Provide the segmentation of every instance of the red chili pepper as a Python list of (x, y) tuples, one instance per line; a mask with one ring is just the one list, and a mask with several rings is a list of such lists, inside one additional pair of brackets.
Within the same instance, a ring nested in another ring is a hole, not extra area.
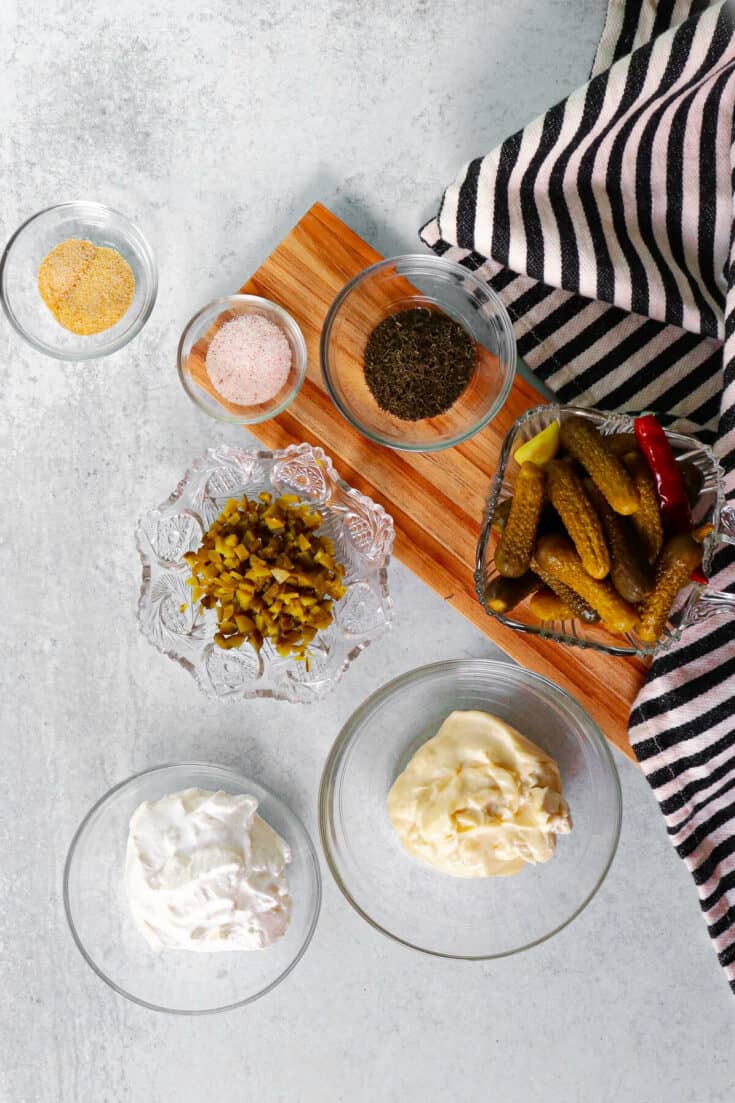
[[(692, 530), (692, 521), (687, 492), (672, 449), (663, 429), (653, 415), (645, 415), (634, 420), (634, 430), (639, 447), (649, 466), (656, 484), (663, 523), (667, 536)], [(691, 573), (691, 580), (707, 586), (708, 580), (701, 569), (697, 568)]]
[(649, 466), (656, 484), (664, 528), (668, 535), (690, 531), (692, 527), (692, 519), (686, 489), (671, 446), (662, 427), (653, 415), (646, 415), (635, 419), (634, 430), (639, 447)]

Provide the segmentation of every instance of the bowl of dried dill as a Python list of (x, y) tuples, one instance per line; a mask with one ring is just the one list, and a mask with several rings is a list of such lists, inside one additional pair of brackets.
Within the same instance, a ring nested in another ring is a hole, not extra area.
[(495, 292), (471, 271), (444, 258), (429, 254), (402, 256), (378, 262), (357, 275), (341, 290), (327, 314), (321, 337), (321, 367), (329, 394), (344, 417), (362, 434), (375, 443), (403, 451), (435, 451), (459, 444), (483, 428), (500, 410), (508, 394), (516, 371), (516, 349), (510, 318)]

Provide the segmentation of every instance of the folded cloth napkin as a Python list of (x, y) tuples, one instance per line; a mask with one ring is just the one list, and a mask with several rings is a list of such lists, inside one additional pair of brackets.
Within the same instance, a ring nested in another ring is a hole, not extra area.
[[(477, 271), (498, 292), (512, 317), (520, 355), (562, 402), (633, 412), (655, 410), (664, 424), (711, 442), (725, 471), (727, 499), (735, 499), (735, 27), (732, 2), (709, 4), (704, 0), (612, 0), (589, 83), (488, 154), (469, 163), (445, 193), (438, 216), (424, 227), (421, 238), (433, 249)], [(710, 934), (730, 985), (735, 992), (735, 626), (725, 613), (689, 629), (677, 645), (655, 660), (631, 714), (629, 732), (632, 745), (661, 806), (673, 843), (693, 874)], [(715, 557), (712, 586), (735, 593), (735, 550), (725, 546)]]

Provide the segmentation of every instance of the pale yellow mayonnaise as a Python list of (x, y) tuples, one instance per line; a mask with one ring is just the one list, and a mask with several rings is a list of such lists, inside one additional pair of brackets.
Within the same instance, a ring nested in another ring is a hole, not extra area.
[(556, 836), (571, 831), (570, 811), (562, 797), (560, 774), (556, 762), (538, 747), (498, 718), (480, 711), (455, 711), (448, 716), (435, 736), (420, 747), (394, 783), (388, 795), (388, 815), (405, 849), (414, 857), (447, 874), (459, 877), (503, 876), (517, 873), (527, 863), (546, 862), (554, 855)]

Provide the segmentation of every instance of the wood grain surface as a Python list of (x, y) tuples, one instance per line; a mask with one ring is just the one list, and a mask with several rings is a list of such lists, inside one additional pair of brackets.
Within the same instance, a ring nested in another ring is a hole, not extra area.
[[(520, 414), (546, 400), (519, 375), (502, 410), (486, 428), (462, 445), (436, 453), (400, 453), (373, 444), (356, 432), (336, 409), (325, 390), (320, 372), (319, 339), (326, 313), (337, 293), (352, 276), (382, 257), (324, 206), (315, 204), (240, 290), (270, 299), (288, 309), (303, 330), (309, 357), (308, 377), (294, 403), (278, 418), (247, 427), (270, 449), (302, 441), (323, 445), (346, 480), (383, 505), (393, 517), (396, 529), (395, 556), (520, 664), (549, 678), (572, 693), (594, 717), (609, 739), (632, 758), (627, 736), (627, 716), (645, 673), (645, 664), (634, 658), (616, 657), (559, 644), (512, 631), (485, 613), (475, 596), (473, 580), (475, 553), (487, 496), (505, 434)], [(427, 661), (431, 660), (431, 625), (427, 627)]]

